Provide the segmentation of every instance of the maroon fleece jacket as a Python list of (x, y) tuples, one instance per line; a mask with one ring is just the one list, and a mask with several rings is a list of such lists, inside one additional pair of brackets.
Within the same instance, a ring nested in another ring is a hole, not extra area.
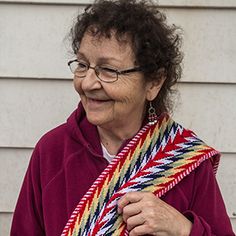
[[(18, 200), (14, 214), (11, 231), (11, 236), (60, 236), (64, 227), (72, 212), (84, 194), (108, 164), (107, 160), (103, 158), (102, 151), (96, 126), (94, 126), (87, 121), (84, 110), (81, 103), (78, 108), (68, 119), (66, 123), (52, 130), (43, 136), (37, 144), (31, 158)], [(223, 236), (228, 236), (235, 235), (232, 230), (231, 226), (219, 188), (214, 175), (210, 161), (205, 161), (194, 171), (186, 177), (176, 186), (162, 197), (163, 200), (178, 210), (194, 223), (190, 236), (208, 236), (212, 235)]]

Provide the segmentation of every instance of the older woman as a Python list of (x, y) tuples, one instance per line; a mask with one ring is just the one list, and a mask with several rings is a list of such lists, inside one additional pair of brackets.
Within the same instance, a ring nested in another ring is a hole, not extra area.
[(71, 32), (72, 42), (75, 58), (68, 63), (74, 76), (74, 85), (81, 99), (78, 109), (68, 118), (67, 122), (49, 132), (40, 139), (33, 153), (26, 175), (15, 211), (11, 235), (31, 236), (42, 235), (54, 236), (63, 235), (189, 235), (195, 236), (208, 235), (234, 235), (214, 174), (215, 167), (219, 157), (219, 153), (204, 143), (192, 132), (184, 128), (172, 120), (168, 114), (170, 107), (170, 96), (173, 86), (181, 76), (179, 40), (175, 27), (171, 27), (166, 24), (164, 15), (155, 8), (142, 1), (127, 0), (111, 1), (100, 0), (85, 9), (84, 13), (78, 16), (77, 21)]

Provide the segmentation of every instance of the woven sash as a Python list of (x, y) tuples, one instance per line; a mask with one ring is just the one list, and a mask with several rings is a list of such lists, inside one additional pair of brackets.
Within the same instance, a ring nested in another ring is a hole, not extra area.
[[(128, 235), (125, 224), (122, 220), (121, 216), (117, 214), (117, 202), (125, 193), (133, 191), (146, 191), (153, 192), (157, 197), (161, 197), (165, 193), (171, 189), (186, 176), (201, 164), (205, 160), (214, 157), (214, 164), (217, 164), (219, 157), (219, 153), (199, 139), (192, 131), (184, 129), (182, 126), (175, 122), (166, 114), (160, 116), (157, 123), (153, 125), (146, 124), (138, 133), (106, 168), (100, 175), (83, 197), (72, 214), (61, 235), (62, 236), (71, 236)], [(216, 169), (217, 165), (213, 165)]]

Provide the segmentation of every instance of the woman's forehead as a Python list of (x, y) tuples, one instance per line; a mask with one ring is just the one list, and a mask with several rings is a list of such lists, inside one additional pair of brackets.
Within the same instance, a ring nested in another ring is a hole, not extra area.
[(129, 57), (130, 59), (134, 59), (134, 54), (133, 49), (130, 38), (126, 35), (125, 37), (125, 35), (121, 38), (117, 38), (115, 32), (111, 32), (110, 37), (107, 36), (102, 34), (91, 34), (88, 30), (84, 35), (81, 41), (80, 46), (78, 53), (86, 55), (86, 54), (95, 53), (99, 53), (104, 54), (100, 56), (105, 56), (114, 58), (118, 58)]

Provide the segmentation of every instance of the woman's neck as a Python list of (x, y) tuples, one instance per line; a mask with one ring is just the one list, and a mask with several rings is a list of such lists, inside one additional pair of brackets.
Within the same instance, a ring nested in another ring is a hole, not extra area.
[(111, 155), (116, 155), (118, 152), (124, 141), (131, 138), (139, 131), (139, 130), (141, 126), (141, 121), (140, 124), (133, 126), (132, 127), (126, 126), (126, 129), (123, 130), (119, 128), (115, 128), (113, 127), (111, 128), (98, 126), (98, 131), (100, 138), (100, 140), (104, 146)]

